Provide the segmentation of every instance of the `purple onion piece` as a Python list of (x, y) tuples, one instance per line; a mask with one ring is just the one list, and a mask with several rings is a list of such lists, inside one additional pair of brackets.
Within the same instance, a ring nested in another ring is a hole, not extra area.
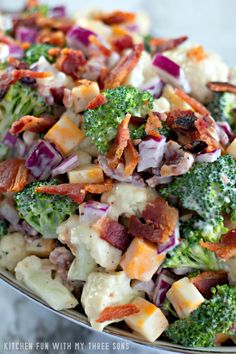
[(23, 157), (25, 155), (26, 151), (26, 147), (24, 143), (21, 139), (22, 138), (18, 138), (16, 142), (15, 147), (17, 154), (17, 156)]
[(58, 165), (62, 161), (62, 157), (58, 151), (48, 142), (43, 140), (38, 140), (33, 146), (29, 152), (25, 163), (26, 167), (30, 170), (31, 174), (37, 179), (44, 180), (48, 178), (51, 174), (52, 169)]
[(18, 59), (22, 59), (24, 55), (24, 53), (23, 49), (19, 46), (15, 44), (10, 44), (9, 47), (9, 54), (10, 56), (15, 58)]
[(75, 154), (70, 156), (61, 162), (58, 166), (53, 169), (51, 175), (54, 176), (55, 176), (67, 173), (68, 172), (79, 166), (79, 160), (77, 155)]
[(155, 284), (153, 280), (152, 279), (148, 281), (142, 281), (134, 280), (131, 285), (134, 290), (140, 291), (144, 291), (148, 296), (151, 301), (152, 299), (152, 295), (154, 290)]
[(66, 7), (63, 5), (59, 5), (61, 6), (56, 6), (51, 8), (49, 13), (50, 17), (57, 18), (62, 18), (67, 16), (67, 14)]
[(163, 90), (164, 84), (164, 82), (158, 77), (154, 77), (149, 80), (142, 86), (142, 90), (145, 91), (149, 92), (155, 98), (159, 98), (161, 95)]
[(14, 147), (16, 143), (18, 138), (17, 136), (12, 134), (8, 131), (7, 132), (4, 136), (2, 142), (4, 145), (10, 148), (13, 148)]
[(32, 44), (36, 42), (36, 40), (38, 33), (37, 29), (33, 28), (31, 28), (23, 26), (18, 26), (16, 30), (16, 39), (21, 42), (27, 42)]
[(13, 226), (18, 225), (20, 219), (17, 211), (12, 201), (12, 200), (6, 198), (6, 199), (3, 200), (0, 205), (0, 215), (5, 219)]
[(139, 144), (139, 161), (137, 169), (138, 173), (148, 169), (149, 168), (155, 168), (160, 167), (161, 164), (163, 159), (164, 151), (166, 142), (166, 138), (165, 137), (161, 137), (161, 139), (148, 138), (147, 140), (143, 141)]
[(159, 307), (164, 301), (166, 297), (166, 294), (174, 282), (175, 282), (174, 275), (169, 272), (166, 270), (162, 270), (162, 271), (158, 276), (155, 283), (155, 287), (153, 293), (153, 303), (157, 306)]
[(167, 57), (159, 53), (154, 56), (153, 61), (152, 63), (155, 67), (159, 75), (163, 81), (171, 84), (174, 86), (182, 88), (188, 93), (191, 92), (191, 89), (188, 82), (184, 72), (182, 68), (177, 64), (173, 61)]
[(169, 238), (166, 243), (160, 244), (157, 245), (157, 253), (159, 254), (166, 253), (170, 251), (176, 247), (179, 243), (179, 225), (177, 225), (173, 233)]
[(101, 218), (106, 216), (110, 207), (107, 204), (94, 201), (88, 201), (88, 202), (81, 204), (79, 208), (80, 214), (80, 219), (83, 223), (87, 224), (92, 225), (98, 221)]
[(195, 162), (199, 162), (200, 163), (205, 162), (209, 162), (211, 163), (217, 160), (221, 155), (221, 149), (217, 149), (209, 153), (201, 153), (197, 155), (196, 154)]
[(67, 42), (69, 46), (75, 49), (81, 49), (81, 45), (82, 46), (88, 47), (89, 43), (89, 38), (91, 35), (96, 36), (97, 36), (95, 32), (91, 31), (88, 29), (78, 26), (71, 28), (67, 35)]

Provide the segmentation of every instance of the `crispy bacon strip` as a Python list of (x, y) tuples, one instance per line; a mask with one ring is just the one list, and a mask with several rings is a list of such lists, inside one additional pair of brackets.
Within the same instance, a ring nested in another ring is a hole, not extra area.
[(12, 124), (10, 131), (13, 134), (18, 134), (24, 131), (27, 131), (41, 133), (46, 131), (54, 125), (56, 121), (52, 118), (41, 117), (37, 117), (28, 115), (24, 116), (17, 121)]
[(93, 227), (99, 232), (101, 238), (105, 240), (113, 246), (123, 252), (126, 250), (131, 242), (132, 238), (127, 232), (126, 228), (122, 225), (118, 223), (118, 222), (107, 217), (102, 217), (104, 218), (99, 219)]
[(133, 144), (131, 140), (128, 140), (127, 146), (124, 151), (125, 163), (124, 175), (127, 176), (131, 176), (133, 173), (139, 161), (139, 155)]
[(217, 285), (221, 285), (227, 282), (228, 280), (227, 272), (223, 271), (206, 271), (192, 278), (191, 279), (192, 283), (194, 284), (204, 297), (208, 298), (211, 297), (212, 293), (211, 292), (211, 288), (216, 286)]
[(84, 190), (89, 193), (96, 194), (102, 194), (102, 193), (111, 191), (113, 187), (113, 181), (111, 179), (107, 179), (103, 184), (85, 184), (84, 186)]
[(43, 185), (35, 188), (35, 191), (39, 193), (45, 193), (55, 195), (65, 195), (67, 196), (76, 202), (76, 203), (81, 204), (84, 200), (86, 193), (83, 187), (83, 185), (79, 184), (74, 184), (66, 183), (68, 184), (52, 185), (47, 185), (49, 186)]
[(218, 92), (228, 92), (236, 94), (236, 86), (227, 82), (209, 82), (207, 85), (207, 86), (211, 91)]
[(108, 25), (113, 25), (126, 23), (135, 21), (135, 17), (136, 15), (134, 13), (121, 11), (113, 11), (113, 12), (108, 14), (104, 14), (98, 15), (98, 19), (100, 20), (104, 23)]
[(160, 134), (158, 129), (162, 127), (161, 121), (159, 119), (155, 114), (151, 112), (149, 115), (148, 119), (145, 126), (145, 130), (146, 134), (155, 138), (160, 138), (161, 135)]
[(130, 138), (130, 134), (128, 125), (130, 121), (131, 115), (127, 113), (124, 119), (120, 124), (118, 127), (117, 132), (114, 143), (111, 147), (107, 154), (108, 162), (109, 167), (113, 169), (117, 167), (125, 149), (127, 147), (128, 141)]
[(188, 104), (197, 112), (203, 115), (211, 115), (209, 111), (208, 111), (204, 105), (203, 105), (198, 101), (192, 97), (185, 93), (185, 92), (178, 88), (175, 89), (175, 94)]
[(189, 38), (186, 36), (180, 36), (182, 37), (171, 39), (169, 39), (153, 38), (150, 40), (150, 44), (155, 52), (163, 52), (167, 50), (170, 50), (175, 48), (181, 44)]
[(116, 38), (111, 41), (111, 44), (114, 50), (120, 53), (121, 52), (126, 49), (132, 48), (134, 44), (133, 41), (132, 37), (128, 34), (124, 34), (123, 36)]
[(93, 109), (98, 108), (98, 107), (103, 105), (108, 101), (106, 97), (104, 95), (100, 94), (98, 94), (87, 106), (86, 108), (89, 109)]
[(21, 79), (26, 77), (38, 79), (50, 77), (52, 76), (52, 73), (50, 72), (36, 72), (29, 70), (19, 69), (21, 70), (13, 70), (12, 73), (13, 80), (16, 81), (21, 80)]
[(53, 31), (55, 32), (48, 30), (50, 29), (44, 29), (43, 31), (42, 29), (37, 38), (37, 42), (42, 43), (51, 44), (60, 47), (64, 47), (65, 43), (65, 35), (62, 30)]
[(60, 56), (57, 60), (56, 65), (58, 69), (66, 74), (71, 76), (75, 79), (79, 77), (79, 72), (84, 65), (86, 64), (86, 60), (83, 54), (80, 50), (75, 50), (68, 48), (64, 48), (61, 52)]
[(200, 244), (203, 247), (215, 253), (217, 257), (221, 258), (225, 261), (232, 257), (236, 255), (236, 229), (232, 229), (234, 230), (230, 230), (227, 234), (222, 237), (221, 241), (216, 243), (206, 242), (201, 241)]
[(217, 134), (215, 121), (209, 116), (208, 115), (200, 118), (195, 121), (195, 126), (197, 130), (197, 134), (195, 133), (196, 138), (206, 143), (208, 146), (206, 150), (208, 152), (214, 151), (214, 150), (219, 148), (220, 146), (218, 140), (218, 136)]
[(130, 53), (123, 57), (119, 62), (111, 71), (108, 76), (105, 80), (104, 85), (105, 85), (105, 89), (110, 89), (115, 88), (123, 84), (127, 78), (130, 73), (134, 68), (138, 62), (140, 58), (143, 51), (143, 44), (136, 44), (133, 48)]
[(140, 311), (136, 305), (134, 304), (122, 304), (124, 305), (109, 306), (103, 309), (98, 318), (96, 321), (96, 322), (101, 323), (106, 321), (121, 320), (126, 317), (134, 314), (139, 312)]
[(197, 61), (198, 62), (202, 61), (203, 60), (207, 57), (207, 54), (202, 46), (199, 46), (192, 48), (187, 52), (187, 56), (193, 60)]
[(29, 173), (25, 166), (25, 162), (23, 159), (13, 158), (8, 160), (7, 160), (0, 163), (0, 191), (1, 193), (6, 192), (18, 192), (24, 189), (28, 181), (28, 177)]

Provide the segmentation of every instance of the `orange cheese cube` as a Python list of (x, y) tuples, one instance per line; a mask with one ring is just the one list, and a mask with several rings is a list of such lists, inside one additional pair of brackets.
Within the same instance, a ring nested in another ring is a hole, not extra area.
[(189, 278), (185, 277), (175, 282), (174, 282), (170, 289), (166, 295), (168, 299), (171, 303), (175, 309), (179, 317), (182, 318), (187, 317), (190, 313), (198, 308), (205, 300), (199, 291), (194, 285)]
[(99, 183), (103, 183), (104, 181), (104, 175), (102, 170), (99, 165), (91, 164), (87, 164), (89, 165), (83, 165), (73, 170), (68, 172), (68, 176), (70, 184), (71, 183), (86, 183), (90, 184)]
[(152, 243), (137, 237), (135, 237), (131, 243), (129, 247), (125, 253), (122, 257), (120, 264), (123, 269), (129, 278), (144, 281), (149, 281), (157, 270), (165, 258), (164, 254), (157, 255), (157, 249), (156, 245)]
[(165, 316), (160, 309), (153, 304), (146, 300), (140, 297), (136, 297), (132, 302), (134, 304), (138, 307), (139, 311), (138, 313), (128, 316), (124, 319), (128, 326), (147, 340), (153, 342), (167, 329), (168, 325), (168, 321)]
[(63, 115), (57, 123), (49, 130), (45, 136), (45, 139), (52, 143), (54, 143), (63, 155), (66, 155), (73, 151), (76, 147), (82, 140), (84, 137), (84, 133), (68, 118), (64, 115)]

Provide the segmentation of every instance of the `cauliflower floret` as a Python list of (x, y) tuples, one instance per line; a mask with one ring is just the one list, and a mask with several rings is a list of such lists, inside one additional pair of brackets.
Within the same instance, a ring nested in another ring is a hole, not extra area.
[(145, 51), (143, 51), (141, 56), (137, 64), (133, 70), (131, 72), (126, 81), (126, 84), (129, 85), (136, 87), (134, 88), (139, 88), (154, 75), (156, 75), (155, 73), (155, 69), (152, 64), (152, 60), (150, 54)]
[(81, 302), (86, 314), (88, 317), (92, 327), (98, 330), (103, 330), (104, 327), (113, 322), (119, 322), (117, 321), (108, 321), (101, 323), (96, 322), (96, 320), (99, 316), (100, 313), (105, 307), (115, 305), (128, 303), (138, 296), (142, 295), (142, 293), (135, 290), (130, 287), (130, 280), (123, 271), (110, 273), (94, 272), (90, 274), (84, 286), (81, 298)]
[(95, 261), (95, 262), (108, 271), (116, 269), (120, 262), (122, 252), (101, 238), (100, 237), (98, 232), (91, 226), (83, 224), (80, 224), (75, 228), (71, 230), (71, 243), (76, 246), (80, 247), (81, 243), (83, 243), (89, 251), (91, 256)]
[(52, 278), (52, 271), (54, 267), (49, 261), (48, 259), (41, 259), (35, 256), (30, 256), (18, 263), (15, 269), (16, 275), (17, 280), (21, 281), (31, 290), (37, 295), (50, 305), (53, 309), (58, 310), (73, 308), (77, 306), (78, 302), (77, 300), (65, 286), (61, 282), (59, 277)]
[(137, 186), (131, 184), (119, 183), (114, 186), (111, 192), (107, 192), (102, 195), (101, 201), (110, 205), (109, 211), (107, 215), (113, 219), (118, 220), (119, 216), (124, 215), (128, 217), (132, 215), (136, 215), (139, 216), (145, 208), (147, 203), (155, 200), (157, 194), (155, 190), (150, 188)]
[(209, 90), (207, 89), (206, 84), (210, 81), (227, 81), (229, 70), (226, 64), (222, 60), (219, 55), (212, 52), (206, 52), (206, 57), (199, 61), (194, 60), (196, 59), (188, 57), (188, 52), (193, 48), (198, 47), (198, 45), (190, 44), (185, 45), (179, 45), (176, 49), (164, 52), (164, 54), (172, 60), (180, 65), (183, 69), (187, 78), (191, 88), (191, 92), (193, 96), (202, 102), (206, 100), (209, 94)]
[(18, 262), (25, 258), (29, 253), (26, 249), (26, 244), (25, 239), (23, 234), (19, 233), (13, 233), (2, 237), (0, 240), (0, 266), (10, 271), (13, 271)]

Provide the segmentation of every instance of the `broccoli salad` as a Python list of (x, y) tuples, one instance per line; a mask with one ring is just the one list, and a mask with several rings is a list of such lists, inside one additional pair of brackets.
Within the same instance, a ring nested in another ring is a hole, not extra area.
[(189, 347), (209, 347), (236, 344), (236, 80), (235, 69), (230, 69), (217, 54), (209, 52), (203, 46), (189, 42), (187, 36), (167, 39), (150, 36), (148, 19), (144, 15), (121, 11), (106, 12), (98, 11), (69, 18), (65, 6), (50, 7), (33, 0), (28, 0), (20, 13), (0, 16), (0, 267), (14, 274), (17, 279), (56, 310), (73, 309), (85, 314), (93, 328), (100, 330), (116, 322), (148, 341), (159, 339)]

